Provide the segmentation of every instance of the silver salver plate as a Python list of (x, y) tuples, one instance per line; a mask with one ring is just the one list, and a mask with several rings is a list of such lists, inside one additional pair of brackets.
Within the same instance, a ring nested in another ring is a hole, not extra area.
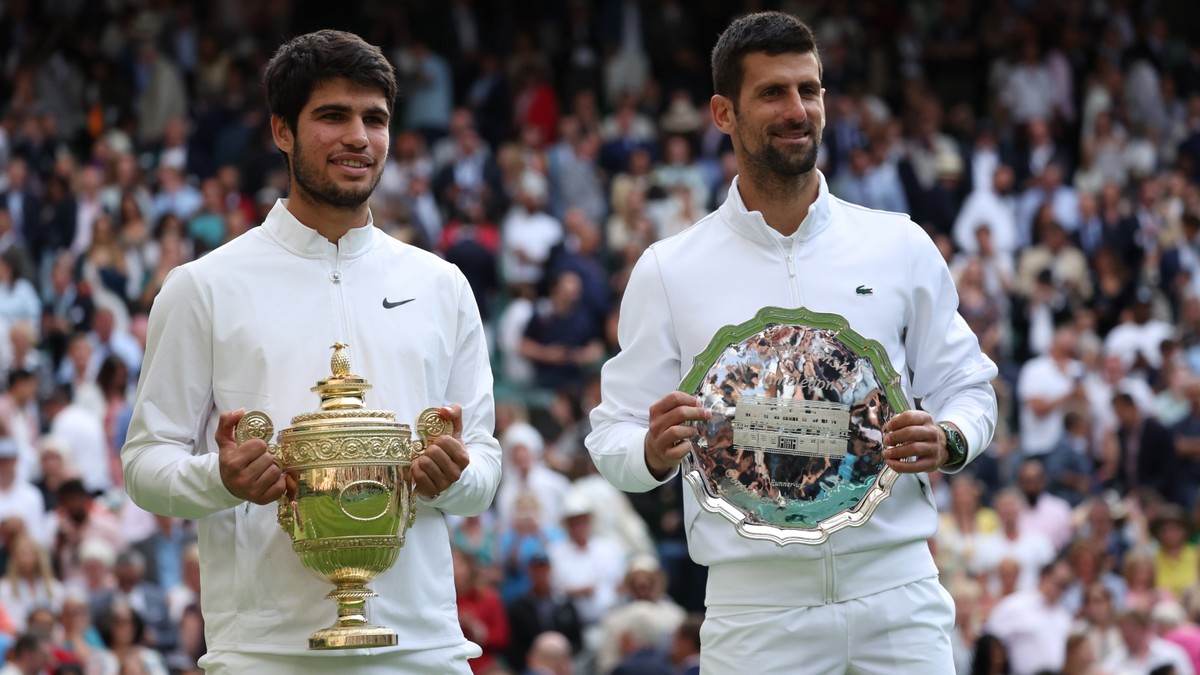
[(679, 389), (696, 395), (713, 414), (710, 420), (692, 423), (700, 432), (684, 465), (684, 474), (703, 508), (726, 517), (743, 537), (773, 541), (780, 545), (795, 543), (819, 544), (839, 529), (863, 524), (887, 496), (899, 474), (885, 464), (882, 427), (890, 418), (908, 408), (898, 376), (880, 343), (856, 334), (842, 315), (768, 306), (744, 324), (722, 327), (697, 359)]

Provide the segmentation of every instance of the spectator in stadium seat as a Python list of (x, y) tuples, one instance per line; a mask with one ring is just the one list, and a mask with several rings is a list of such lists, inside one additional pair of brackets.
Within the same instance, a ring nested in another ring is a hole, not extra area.
[(44, 636), (26, 633), (17, 637), (9, 651), (8, 658), (0, 671), (0, 675), (37, 675), (44, 672), (52, 660), (49, 643)]
[(156, 650), (146, 646), (143, 642), (146, 632), (146, 626), (139, 614), (123, 602), (115, 602), (96, 622), (97, 628), (108, 651), (99, 652), (101, 673), (142, 672), (148, 675), (167, 675), (168, 671), (164, 656)]
[(617, 600), (619, 586), (626, 568), (625, 553), (617, 543), (605, 537), (594, 534), (592, 523), (595, 506), (583, 495), (573, 494), (563, 508), (563, 527), (567, 535), (566, 540), (551, 543), (548, 548), (553, 574), (551, 582), (555, 591), (563, 594), (574, 602), (586, 635), (589, 628), (597, 626)]
[(1130, 608), (1122, 612), (1117, 619), (1123, 645), (1118, 651), (1103, 662), (1102, 666), (1112, 672), (1159, 672), (1159, 668), (1169, 665), (1170, 669), (1165, 671), (1177, 675), (1194, 675), (1191, 659), (1179, 645), (1164, 639), (1155, 634), (1149, 608)]
[(538, 635), (528, 652), (525, 669), (520, 671), (521, 675), (572, 675), (574, 671), (572, 656), (572, 645), (563, 634), (553, 631), (547, 631)]
[(1071, 625), (1071, 615), (1058, 603), (1071, 581), (1071, 572), (1065, 561), (1056, 561), (1046, 565), (1039, 571), (1037, 586), (1009, 596), (996, 605), (987, 621), (986, 632), (998, 637), (1004, 644), (1011, 659), (1013, 675), (1034, 675), (1039, 672), (1061, 668), (1065, 657), (1065, 648)]
[(51, 550), (56, 569), (66, 583), (77, 583), (83, 579), (82, 556), (87, 542), (93, 538), (102, 541), (114, 551), (123, 551), (126, 544), (119, 520), (107, 506), (93, 496), (79, 479), (72, 479), (63, 483), (58, 490), (58, 505), (51, 515), (51, 530), (54, 536)]
[(1181, 467), (1175, 447), (1173, 434), (1156, 419), (1147, 415), (1140, 410), (1130, 394), (1120, 391), (1112, 398), (1112, 407), (1118, 419), (1117, 435), (1118, 451), (1114, 466), (1109, 474), (1108, 486), (1116, 488), (1124, 494), (1140, 488), (1151, 488), (1160, 496), (1169, 499), (1177, 499)]
[(579, 390), (585, 382), (588, 369), (597, 364), (604, 355), (602, 326), (582, 299), (582, 283), (577, 273), (567, 270), (559, 273), (551, 288), (548, 306), (539, 309), (530, 320), (520, 346), (520, 354), (532, 362), (535, 374), (534, 383), (549, 392), (564, 388)]
[(1026, 590), (1037, 586), (1039, 571), (1055, 558), (1057, 550), (1051, 540), (1043, 533), (1027, 528), (1025, 514), (1027, 507), (1024, 496), (1017, 487), (1007, 487), (1000, 491), (994, 499), (995, 508), (999, 523), (997, 531), (981, 536), (976, 543), (973, 572), (982, 575), (995, 575), (1004, 561), (1015, 560), (1019, 567), (1019, 578), (1015, 588), (1019, 590)]
[(1073, 536), (1073, 517), (1070, 506), (1065, 500), (1047, 492), (1047, 477), (1043, 461), (1039, 458), (1026, 458), (1018, 468), (1016, 478), (1018, 487), (1025, 498), (1026, 508), (1022, 515), (1022, 528), (1043, 533), (1058, 550), (1064, 549)]
[(643, 555), (632, 557), (622, 587), (622, 599), (601, 621), (602, 641), (597, 651), (596, 661), (599, 672), (606, 672), (615, 667), (621, 659), (621, 638), (625, 631), (637, 623), (645, 621), (658, 628), (659, 638), (649, 640), (656, 647), (670, 645), (674, 636), (686, 617), (684, 610), (666, 595), (666, 577), (655, 556)]
[(509, 620), (499, 594), (487, 581), (477, 559), (467, 552), (455, 547), (452, 552), (458, 616), (465, 635), (483, 649), (483, 654), (471, 660), (472, 673), (486, 673), (498, 663), (508, 647), (510, 640)]
[(49, 544), (45, 522), (45, 511), (44, 502), (37, 488), (27, 479), (21, 477), (18, 472), (20, 450), (16, 442), (8, 437), (0, 437), (0, 522), (13, 517), (24, 523), (22, 529), (44, 546)]
[(116, 586), (108, 591), (92, 597), (89, 602), (94, 621), (100, 623), (104, 617), (121, 605), (127, 606), (137, 613), (145, 627), (143, 643), (165, 653), (171, 651), (177, 643), (177, 629), (170, 617), (165, 590), (161, 586), (146, 579), (146, 559), (138, 550), (127, 550), (117, 556), (114, 567)]
[(506, 605), (511, 629), (511, 636), (507, 657), (511, 665), (520, 672), (524, 668), (541, 635), (551, 631), (564, 636), (568, 655), (582, 649), (582, 626), (574, 602), (552, 587), (553, 572), (551, 559), (543, 549), (533, 553), (528, 559), (529, 589), (525, 594)]

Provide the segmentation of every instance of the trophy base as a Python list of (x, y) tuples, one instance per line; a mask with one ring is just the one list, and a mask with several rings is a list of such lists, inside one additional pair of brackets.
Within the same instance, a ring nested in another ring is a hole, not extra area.
[(388, 628), (368, 625), (349, 627), (335, 626), (314, 632), (309, 639), (309, 650), (326, 650), (396, 646), (398, 641), (396, 632)]

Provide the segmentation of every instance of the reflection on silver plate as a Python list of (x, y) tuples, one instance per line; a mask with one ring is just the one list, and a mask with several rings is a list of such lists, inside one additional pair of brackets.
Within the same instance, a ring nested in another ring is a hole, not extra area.
[(774, 541), (778, 544), (824, 542), (833, 531), (864, 523), (889, 492), (899, 474), (887, 467), (882, 456), (882, 426), (907, 406), (897, 375), (880, 343), (857, 335), (840, 315), (767, 307), (746, 323), (722, 328), (699, 356), (680, 388), (699, 397), (712, 414), (710, 421), (694, 423), (700, 432), (685, 463), (685, 475), (703, 508), (727, 517), (744, 537)]

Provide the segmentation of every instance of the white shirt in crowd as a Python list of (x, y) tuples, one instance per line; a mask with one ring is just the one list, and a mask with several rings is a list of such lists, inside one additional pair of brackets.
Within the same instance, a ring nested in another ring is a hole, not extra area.
[(603, 537), (591, 536), (584, 547), (580, 547), (570, 540), (558, 542), (548, 547), (552, 566), (552, 586), (557, 592), (568, 594), (579, 589), (590, 588), (592, 593), (573, 599), (583, 625), (591, 625), (599, 621), (617, 600), (617, 590), (624, 577), (626, 570), (625, 554), (615, 543)]
[(1049, 452), (1063, 433), (1065, 411), (1060, 407), (1043, 416), (1036, 416), (1028, 404), (1029, 400), (1035, 398), (1052, 400), (1062, 398), (1074, 388), (1076, 375), (1082, 376), (1083, 368), (1077, 361), (1071, 361), (1065, 373), (1050, 356), (1042, 356), (1029, 361), (1022, 367), (1018, 380), (1017, 392), (1020, 403), (1021, 448), (1027, 456), (1038, 456)]
[(1031, 675), (1043, 671), (1059, 671), (1064, 663), (1066, 642), (1069, 635), (1072, 621), (1070, 614), (1058, 604), (1048, 605), (1044, 596), (1037, 588), (1015, 593), (1001, 600), (994, 608), (989, 616), (985, 630), (1000, 639), (1007, 649), (1013, 675)]
[(1103, 664), (1105, 672), (1111, 675), (1142, 675), (1160, 667), (1169, 665), (1173, 667), (1173, 675), (1194, 675), (1195, 671), (1188, 655), (1182, 647), (1166, 640), (1156, 637), (1151, 637), (1147, 654), (1140, 658), (1130, 654), (1123, 646)]

